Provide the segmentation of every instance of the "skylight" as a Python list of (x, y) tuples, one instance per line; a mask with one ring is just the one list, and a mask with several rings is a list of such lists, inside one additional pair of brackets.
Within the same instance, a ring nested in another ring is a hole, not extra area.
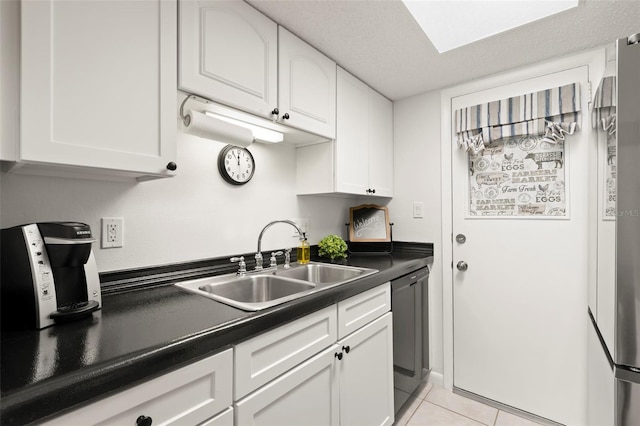
[(578, 6), (579, 0), (402, 0), (438, 51), (442, 53), (517, 27), (561, 12)]

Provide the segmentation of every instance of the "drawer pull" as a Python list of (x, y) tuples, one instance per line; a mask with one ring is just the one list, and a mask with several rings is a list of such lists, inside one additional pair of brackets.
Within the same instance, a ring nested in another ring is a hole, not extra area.
[(136, 419), (136, 426), (151, 426), (152, 424), (152, 418), (148, 416), (142, 415)]
[(336, 354), (335, 352), (334, 357), (338, 358), (338, 360), (342, 360), (343, 356), (343, 353), (341, 352), (337, 353)]
[(348, 354), (350, 350), (350, 346), (343, 346), (342, 349), (344, 352)]

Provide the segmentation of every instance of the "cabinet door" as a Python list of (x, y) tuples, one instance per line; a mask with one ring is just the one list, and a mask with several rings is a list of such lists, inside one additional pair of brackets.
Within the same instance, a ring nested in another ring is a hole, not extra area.
[(154, 424), (171, 425), (193, 425), (215, 420), (220, 425), (229, 420), (229, 415), (221, 415), (222, 419), (212, 418), (232, 404), (232, 381), (233, 361), (232, 348), (108, 397), (45, 423), (46, 426), (87, 425), (113, 426), (122, 425), (135, 425), (137, 419), (141, 416), (149, 417)]
[(236, 403), (234, 410), (236, 414), (235, 424), (239, 425), (308, 426), (327, 426), (339, 424), (339, 394), (335, 356), (338, 350), (338, 345), (333, 346), (305, 362)]
[(375, 91), (371, 89), (369, 91), (369, 120), (368, 124), (369, 132), (369, 154), (368, 156), (369, 168), (368, 172), (370, 188), (376, 192), (372, 195), (389, 197), (393, 196), (393, 103)]
[[(294, 127), (313, 133), (333, 139), (336, 134), (336, 63), (282, 27), (279, 27), (278, 89), (279, 93), (279, 120)], [(285, 118), (286, 113), (289, 118)]]
[(234, 399), (238, 399), (244, 396), (294, 367), (310, 357), (335, 343), (337, 339), (337, 315), (335, 305), (333, 305), (266, 332), (246, 341), (239, 343), (235, 348), (234, 356), (235, 364), (235, 374)]
[(271, 118), (271, 112), (277, 105), (277, 24), (244, 2), (238, 1), (202, 0), (204, 1), (180, 1), (180, 10), (179, 89), (258, 115)]
[(176, 1), (28, 1), (22, 2), (21, 39), (21, 134), (19, 161), (88, 167), (153, 175), (172, 175), (166, 164), (176, 160), (176, 84), (177, 10)]
[(336, 191), (341, 192), (366, 195), (369, 188), (368, 183), (369, 157), (369, 122), (368, 118), (369, 98), (369, 87), (353, 76), (342, 69), (338, 67), (337, 78), (337, 113), (336, 152), (335, 156), (336, 168), (335, 172), (336, 180)]
[(338, 362), (340, 389), (340, 424), (345, 425), (392, 425), (394, 421), (392, 327), (392, 313), (390, 312), (338, 342), (343, 354), (342, 360)]
[(234, 419), (233, 413), (233, 409), (234, 408), (230, 407), (213, 418), (206, 421), (197, 426), (234, 426), (233, 417)]
[(390, 283), (386, 283), (339, 302), (338, 305), (338, 338), (341, 339), (391, 310), (391, 288)]

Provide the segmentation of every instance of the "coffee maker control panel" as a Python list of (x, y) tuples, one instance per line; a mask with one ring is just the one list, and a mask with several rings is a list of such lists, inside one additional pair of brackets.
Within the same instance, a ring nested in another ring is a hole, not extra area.
[(47, 314), (57, 310), (57, 302), (53, 280), (53, 273), (44, 244), (44, 241), (36, 224), (32, 224), (23, 227), (23, 231), (28, 249), (28, 257), (31, 264), (32, 277), (34, 285), (34, 290), (37, 294), (36, 301), (36, 311), (38, 328), (43, 328), (54, 323), (54, 320)]

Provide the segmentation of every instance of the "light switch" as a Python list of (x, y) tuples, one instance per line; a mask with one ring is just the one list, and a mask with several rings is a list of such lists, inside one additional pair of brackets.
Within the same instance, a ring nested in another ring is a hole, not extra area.
[(413, 217), (416, 218), (423, 218), (424, 216), (424, 202), (420, 201), (421, 202), (413, 202)]

